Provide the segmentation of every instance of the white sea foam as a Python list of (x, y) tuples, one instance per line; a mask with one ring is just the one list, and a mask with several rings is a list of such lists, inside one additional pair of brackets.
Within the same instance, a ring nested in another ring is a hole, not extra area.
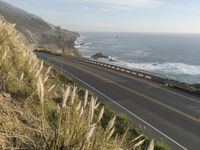
[(80, 36), (80, 38), (79, 36), (75, 42), (75, 46), (74, 47), (76, 48), (82, 53), (90, 52), (92, 43), (86, 43), (85, 40), (89, 37), (87, 36)]
[(76, 45), (84, 44), (84, 41), (89, 37), (87, 36), (80, 36), (80, 38), (79, 36), (75, 42), (75, 46)]
[(181, 63), (165, 63), (161, 64), (153, 63), (131, 63), (123, 62), (124, 65), (131, 68), (135, 68), (144, 70), (151, 71), (162, 72), (168, 74), (173, 74), (177, 75), (181, 74), (188, 75), (200, 75), (200, 65), (192, 65)]
[(87, 46), (91, 46), (93, 44), (91, 43), (85, 43), (82, 45)]
[[(199, 83), (200, 79), (200, 65), (198, 59), (200, 57), (200, 53), (197, 51), (200, 47), (199, 43), (194, 40), (198, 37), (190, 37), (192, 40), (181, 36), (176, 40), (174, 35), (154, 35), (148, 34), (148, 37), (144, 34), (128, 34), (118, 35), (120, 40), (116, 40), (115, 38), (111, 38), (108, 34), (92, 33), (90, 34), (83, 34), (89, 36), (82, 36), (76, 40), (76, 48), (81, 52), (83, 56), (91, 56), (98, 52), (102, 52), (104, 54), (108, 56), (117, 56), (116, 62), (108, 61), (113, 58), (111, 58), (101, 61), (104, 61), (126, 67), (139, 69), (157, 73), (179, 81), (185, 81), (195, 83)], [(182, 63), (176, 63), (180, 61)]]

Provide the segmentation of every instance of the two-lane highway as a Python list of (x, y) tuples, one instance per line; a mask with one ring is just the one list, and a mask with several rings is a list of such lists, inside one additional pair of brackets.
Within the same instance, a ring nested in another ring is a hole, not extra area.
[(193, 95), (183, 93), (179, 91), (167, 88), (162, 85), (134, 77), (133, 76), (118, 72), (98, 66), (81, 62), (76, 60), (61, 56), (57, 56), (43, 53), (36, 53), (38, 57), (48, 61), (50, 63), (60, 68), (62, 66), (63, 72), (71, 76), (82, 85), (88, 88), (97, 94), (104, 102), (117, 111), (126, 114), (140, 130), (146, 134), (158, 140), (162, 140), (174, 150), (184, 149), (193, 150), (200, 150), (200, 98)]

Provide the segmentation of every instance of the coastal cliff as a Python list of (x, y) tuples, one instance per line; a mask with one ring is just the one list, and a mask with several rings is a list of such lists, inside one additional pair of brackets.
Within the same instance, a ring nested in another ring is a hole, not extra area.
[(74, 43), (76, 39), (79, 35), (79, 33), (67, 30), (60, 27), (57, 27), (46, 22), (42, 19), (39, 17), (29, 13), (21, 9), (15, 7), (7, 3), (0, 0), (0, 15), (2, 16), (8, 21), (14, 24), (16, 24), (16, 29), (22, 34), (23, 40), (28, 46), (29, 44), (29, 48), (33, 49), (48, 50), (54, 52), (59, 51), (69, 55), (74, 55), (76, 56), (81, 54), (74, 47)]
[(15, 29), (13, 24), (6, 22), (4, 18), (0, 16), (0, 102), (0, 149), (50, 149), (54, 150), (71, 149), (91, 150), (96, 149), (108, 149), (112, 150), (121, 149), (131, 149), (135, 147), (139, 150), (154, 149), (154, 145), (156, 150), (166, 150), (162, 143), (157, 143), (145, 136), (137, 129), (130, 122), (124, 115), (120, 115), (114, 112), (102, 103), (91, 93), (87, 90), (79, 86), (71, 79), (37, 58), (32, 51), (29, 50), (23, 42), (20, 35)]

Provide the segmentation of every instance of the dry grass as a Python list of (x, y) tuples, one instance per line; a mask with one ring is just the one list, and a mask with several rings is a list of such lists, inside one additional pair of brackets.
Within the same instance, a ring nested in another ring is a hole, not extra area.
[[(55, 76), (51, 69), (44, 66), (43, 62), (39, 61), (33, 53), (21, 42), (17, 32), (14, 28), (14, 25), (7, 23), (1, 16), (0, 21), (0, 89), (5, 92), (10, 93), (12, 97), (9, 101), (0, 95), (0, 105), (1, 109), (0, 126), (0, 149), (30, 149), (79, 150), (110, 150), (133, 149), (141, 149), (142, 145), (145, 141), (143, 134), (134, 139), (127, 146), (127, 133), (128, 131), (120, 135), (115, 132), (115, 126), (116, 116), (111, 117), (105, 129), (102, 127), (100, 123), (105, 111), (104, 107), (100, 107), (99, 103), (95, 97), (89, 95), (87, 89), (83, 97), (78, 94), (79, 90), (75, 85), (63, 85), (55, 80)], [(155, 142), (151, 141), (148, 150), (152, 150)]]

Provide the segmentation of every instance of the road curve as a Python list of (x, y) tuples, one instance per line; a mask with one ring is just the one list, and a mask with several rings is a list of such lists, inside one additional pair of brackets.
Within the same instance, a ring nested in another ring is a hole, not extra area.
[(141, 79), (98, 66), (77, 61), (66, 57), (53, 55), (44, 53), (36, 53), (38, 57), (47, 61), (55, 66), (60, 68), (65, 73), (69, 75), (83, 86), (89, 89), (98, 95), (102, 101), (111, 107), (116, 111), (126, 114), (141, 131), (157, 140), (162, 141), (168, 145), (172, 150), (200, 150), (200, 97), (188, 94), (153, 82)]

